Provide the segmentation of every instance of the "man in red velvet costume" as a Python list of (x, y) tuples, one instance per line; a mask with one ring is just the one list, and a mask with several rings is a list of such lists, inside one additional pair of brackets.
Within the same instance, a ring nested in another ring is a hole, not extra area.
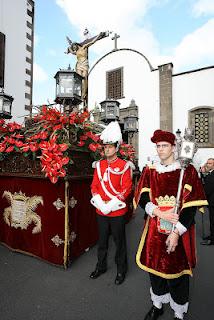
[(178, 188), (179, 177), (181, 168), (180, 163), (174, 159), (175, 143), (175, 137), (172, 133), (156, 129), (151, 140), (155, 144), (160, 161), (151, 166), (146, 167), (139, 181), (134, 200), (136, 206), (138, 204), (146, 211), (147, 217), (136, 257), (136, 261), (139, 267), (149, 273), (151, 285), (150, 292), (153, 305), (143, 320), (157, 320), (164, 312), (162, 304), (169, 303), (174, 312), (174, 319), (183, 319), (184, 315), (188, 310), (189, 292), (189, 276), (192, 276), (192, 268), (194, 268), (196, 262), (195, 251), (195, 241), (194, 218), (197, 208), (207, 204), (202, 185), (195, 168), (191, 165), (186, 168), (183, 179), (179, 214), (175, 214), (174, 210)]
[(117, 157), (117, 153), (122, 137), (120, 128), (118, 122), (111, 122), (104, 130), (101, 135), (101, 139), (104, 145), (104, 152), (106, 158), (97, 162), (91, 187), (92, 195), (91, 203), (96, 207), (98, 225), (99, 233), (98, 250), (97, 254), (98, 260), (95, 270), (91, 273), (90, 278), (94, 279), (98, 278), (101, 274), (105, 273), (107, 269), (107, 257), (109, 234), (110, 229), (116, 246), (115, 262), (117, 265), (117, 273), (115, 281), (115, 284), (119, 285), (124, 281), (127, 270), (127, 255), (126, 246), (125, 223), (125, 214), (127, 211), (126, 199), (129, 195), (132, 189), (132, 172), (131, 163)]

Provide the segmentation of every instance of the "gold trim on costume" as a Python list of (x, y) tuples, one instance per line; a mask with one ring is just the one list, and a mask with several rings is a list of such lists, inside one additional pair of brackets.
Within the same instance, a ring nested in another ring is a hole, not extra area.
[(200, 211), (203, 215), (205, 212), (204, 207), (201, 207), (197, 209)]
[(148, 165), (149, 169), (156, 169), (155, 165), (154, 164), (150, 164)]
[(144, 193), (145, 192), (150, 192), (150, 188), (146, 187), (144, 187), (143, 189), (142, 187), (140, 194)]
[(4, 191), (2, 197), (6, 197), (10, 205), (10, 207), (5, 208), (3, 214), (5, 223), (11, 227), (17, 228), (21, 228), (22, 230), (26, 230), (31, 223), (36, 224), (32, 231), (33, 235), (34, 234), (41, 232), (41, 228), (42, 226), (41, 221), (41, 217), (34, 211), (40, 203), (43, 205), (43, 198), (40, 196), (26, 197), (24, 193), (21, 192), (12, 194), (12, 193), (8, 191)]
[(166, 207), (164, 206), (174, 207), (176, 203), (176, 199), (175, 196), (171, 196), (165, 195), (164, 197), (162, 196), (158, 196), (160, 197), (156, 198), (157, 203), (159, 207)]
[(184, 187), (184, 189), (186, 189), (191, 192), (192, 190), (192, 186), (188, 184), (185, 184)]
[(208, 204), (207, 200), (193, 200), (195, 201), (190, 201), (185, 203), (182, 205), (182, 209), (195, 206), (201, 207), (203, 206), (207, 206)]
[(133, 197), (133, 204), (135, 210), (137, 207), (137, 205), (135, 199)]
[(189, 270), (183, 270), (182, 272), (174, 274), (165, 274), (157, 271), (153, 269), (147, 267), (141, 263), (140, 259), (142, 250), (144, 246), (146, 235), (148, 231), (149, 218), (148, 216), (143, 232), (138, 249), (136, 256), (136, 262), (139, 267), (140, 268), (146, 271), (154, 274), (163, 278), (168, 279), (172, 279), (177, 278), (185, 274), (188, 274), (192, 276), (193, 274), (191, 269)]

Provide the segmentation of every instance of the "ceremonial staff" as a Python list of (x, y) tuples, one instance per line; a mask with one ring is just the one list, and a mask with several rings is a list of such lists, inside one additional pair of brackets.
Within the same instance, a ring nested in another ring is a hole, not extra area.
[[(174, 213), (178, 213), (180, 206), (180, 197), (181, 195), (183, 178), (185, 170), (188, 166), (192, 160), (197, 150), (197, 148), (194, 135), (194, 130), (190, 128), (186, 128), (185, 131), (183, 139), (180, 135), (177, 139), (176, 144), (178, 155), (178, 161), (180, 162), (181, 168), (178, 186), (178, 190), (177, 192), (175, 208)], [(172, 230), (173, 231), (175, 227), (175, 225), (174, 224)]]

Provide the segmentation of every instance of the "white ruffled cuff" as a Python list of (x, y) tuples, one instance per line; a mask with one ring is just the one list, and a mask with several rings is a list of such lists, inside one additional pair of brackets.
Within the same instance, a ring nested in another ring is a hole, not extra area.
[(157, 207), (154, 203), (150, 202), (148, 202), (145, 207), (145, 210), (148, 215), (153, 218), (154, 217), (153, 212), (156, 207), (157, 209)]
[(187, 230), (187, 228), (178, 221), (175, 226), (176, 227), (178, 231), (180, 236), (184, 234)]
[(153, 290), (151, 289), (153, 288), (150, 288), (150, 292), (151, 298), (152, 301), (154, 306), (160, 309), (162, 308), (162, 304), (164, 303), (165, 304), (170, 302), (170, 295), (171, 294), (167, 293), (163, 295), (158, 295), (154, 294)]
[(184, 316), (184, 313), (187, 313), (189, 304), (189, 302), (186, 302), (186, 303), (182, 305), (178, 304), (172, 299), (171, 294), (170, 296), (170, 307), (174, 310), (175, 314), (175, 315), (177, 318), (182, 320)]

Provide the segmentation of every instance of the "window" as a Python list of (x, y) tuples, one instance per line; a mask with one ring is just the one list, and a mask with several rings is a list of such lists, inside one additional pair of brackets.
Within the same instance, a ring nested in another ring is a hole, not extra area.
[(4, 76), (5, 60), (5, 36), (4, 34), (0, 32), (0, 87), (4, 87)]
[(208, 112), (200, 112), (195, 114), (195, 138), (198, 143), (205, 143), (209, 142), (209, 116)]
[(122, 67), (112, 70), (106, 72), (106, 99), (115, 99), (115, 100), (123, 98), (123, 67)]
[(190, 127), (193, 127), (195, 131), (195, 138), (200, 148), (214, 147), (214, 108), (212, 107), (202, 107), (198, 108), (195, 108), (189, 111), (189, 121)]

